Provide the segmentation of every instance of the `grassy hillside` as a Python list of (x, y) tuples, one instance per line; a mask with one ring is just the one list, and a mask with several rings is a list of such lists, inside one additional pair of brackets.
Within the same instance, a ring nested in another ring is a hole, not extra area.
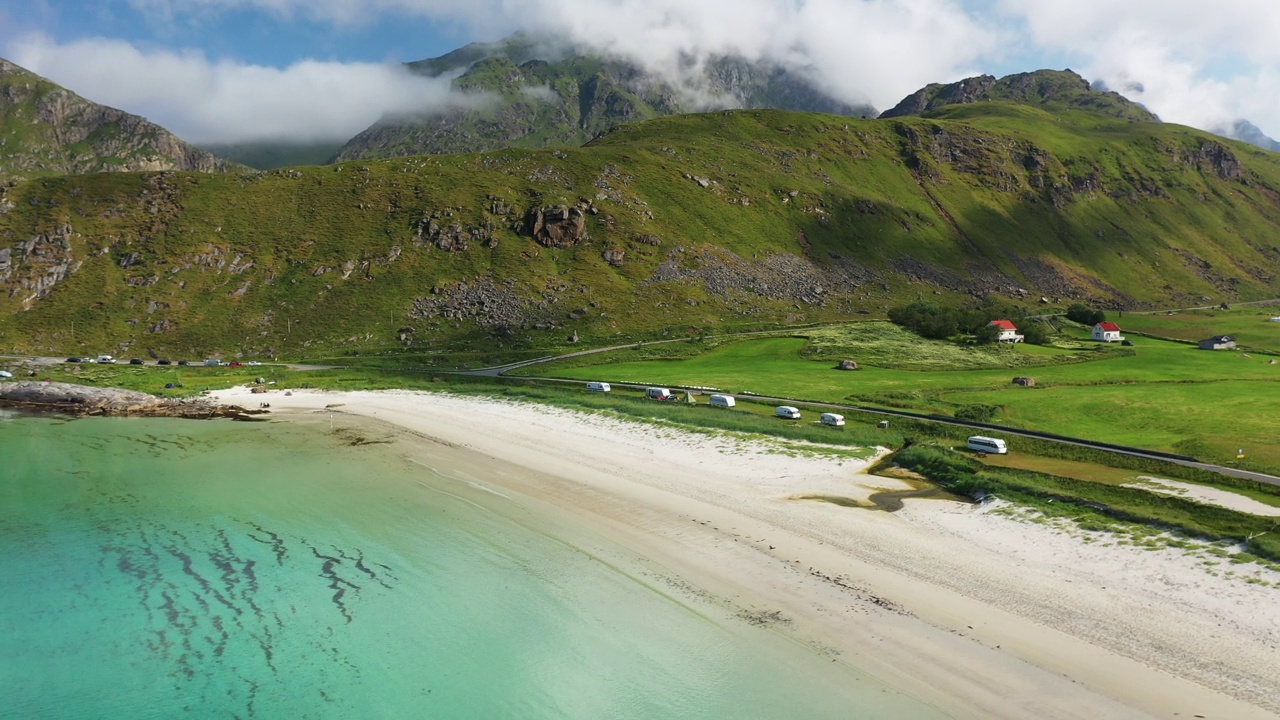
[[(616, 129), (584, 148), (399, 159), (243, 175), (111, 174), (29, 180), (4, 190), (0, 203), (0, 348), (28, 352), (327, 356), (411, 349), (417, 353), (474, 348), (530, 349), (566, 345), (575, 334), (582, 344), (878, 315), (893, 304), (937, 293), (943, 301), (997, 295), (1047, 309), (1076, 299), (1129, 308), (1275, 297), (1280, 266), (1280, 162), (1275, 155), (1178, 126), (1113, 120), (1079, 111), (1056, 115), (1026, 106), (992, 102), (943, 108), (936, 117), (876, 121), (765, 110), (670, 117)], [(565, 221), (533, 237), (534, 211), (566, 205)]]

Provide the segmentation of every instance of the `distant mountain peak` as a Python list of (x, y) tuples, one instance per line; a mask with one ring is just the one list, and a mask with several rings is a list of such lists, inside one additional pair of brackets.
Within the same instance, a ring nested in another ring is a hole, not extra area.
[(881, 118), (924, 115), (950, 105), (995, 101), (1015, 102), (1037, 106), (1050, 110), (1083, 110), (1134, 122), (1158, 122), (1159, 118), (1142, 106), (1117, 93), (1093, 87), (1087, 80), (1069, 69), (1061, 70), (1043, 70), (1009, 75), (998, 79), (991, 75), (979, 75), (948, 84), (930, 84), (903, 99), (899, 104), (881, 114)]
[(703, 57), (680, 68), (680, 78), (667, 77), (629, 61), (565, 43), (519, 34), (495, 43), (473, 43), (439, 57), (408, 63), (410, 70), (431, 77), (453, 76), (454, 90), (486, 97), (490, 101), (434, 115), (384, 118), (348, 142), (335, 157), (336, 161), (493, 150), (508, 147), (578, 146), (616, 125), (674, 114), (732, 108), (762, 108), (806, 111), (855, 116), (876, 114), (873, 108), (844, 103), (814, 85), (807, 77), (776, 64), (750, 61), (734, 56)]
[(137, 116), (90, 101), (10, 61), (0, 58), (0, 179), (113, 171), (178, 170), (221, 172), (243, 168), (186, 143), (162, 127)]
[(1268, 136), (1259, 128), (1251, 122), (1245, 119), (1238, 119), (1229, 127), (1213, 130), (1216, 134), (1248, 143), (1257, 147), (1275, 152), (1280, 152), (1280, 142)]

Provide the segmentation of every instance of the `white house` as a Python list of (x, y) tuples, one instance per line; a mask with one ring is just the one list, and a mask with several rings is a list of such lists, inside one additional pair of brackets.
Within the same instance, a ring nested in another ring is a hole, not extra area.
[(1092, 340), (1102, 342), (1119, 342), (1124, 339), (1120, 332), (1120, 328), (1116, 323), (1104, 321), (1096, 324), (1093, 328), (1092, 333)]
[(992, 321), (988, 324), (997, 328), (999, 332), (997, 338), (998, 342), (1018, 343), (1024, 341), (1024, 336), (1017, 333), (1017, 329), (1012, 321), (1005, 319), (997, 319)]

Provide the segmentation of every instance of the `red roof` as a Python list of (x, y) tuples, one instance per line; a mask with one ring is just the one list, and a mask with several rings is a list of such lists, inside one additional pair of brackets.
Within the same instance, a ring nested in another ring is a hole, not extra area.
[(1016, 331), (1016, 327), (1012, 321), (1005, 319), (997, 319), (991, 321), (989, 324), (1003, 330), (1009, 330)]
[(1122, 329), (1115, 323), (1107, 321), (1103, 321), (1096, 325), (1104, 331), (1113, 332), (1118, 332)]

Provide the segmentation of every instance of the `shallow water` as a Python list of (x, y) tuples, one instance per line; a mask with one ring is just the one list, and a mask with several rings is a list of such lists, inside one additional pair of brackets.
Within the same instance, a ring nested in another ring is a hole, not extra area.
[(354, 718), (932, 718), (938, 713), (774, 632), (748, 626), (712, 607), (661, 593), (620, 567), (491, 510), (472, 467), (442, 466), (430, 450), (306, 422), (261, 424), (127, 419), (64, 420), (4, 417), (0, 426), (0, 715), (27, 718)]

